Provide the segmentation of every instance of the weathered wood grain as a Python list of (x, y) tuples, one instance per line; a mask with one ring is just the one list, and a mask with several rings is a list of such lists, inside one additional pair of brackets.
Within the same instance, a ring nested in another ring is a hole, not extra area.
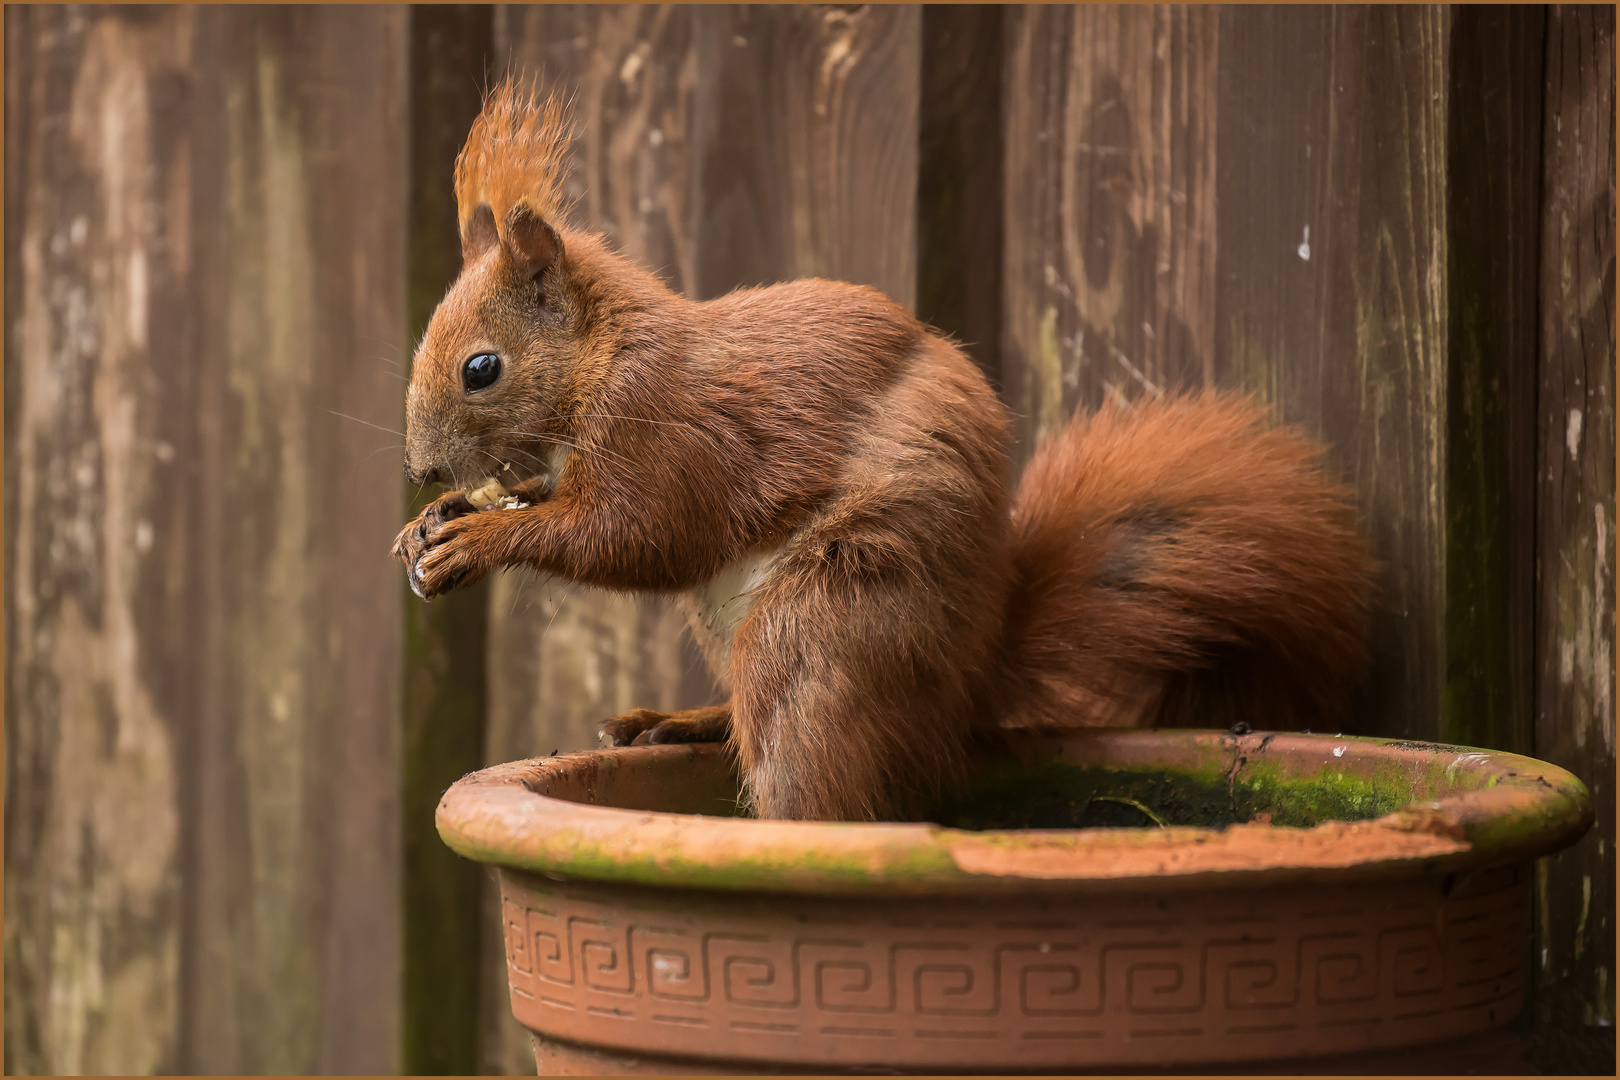
[[(484, 582), (426, 605), (408, 592), (401, 572), (405, 639), (402, 732), (403, 924), (404, 934), (401, 1066), (406, 1074), (464, 1075), (478, 1073), (482, 938), (500, 933), (493, 920), (486, 929), (481, 905), (484, 869), (450, 852), (437, 835), (434, 810), (448, 785), (484, 764), (487, 638), (489, 585)], [(418, 341), (447, 287), (460, 270), (461, 254), (452, 180), (453, 163), (482, 104), (483, 72), (493, 67), (493, 11), (489, 5), (423, 5), (410, 7), (409, 216), (408, 314), (410, 342)], [(438, 493), (407, 488), (407, 521)]]
[(1614, 9), (1560, 6), (1550, 10), (1547, 24), (1544, 202), (1542, 230), (1540, 370), (1538, 401), (1537, 626), (1536, 755), (1568, 768), (1589, 784), (1598, 810), (1597, 826), (1578, 845), (1538, 865), (1538, 1019), (1571, 1039), (1568, 1028), (1607, 1024), (1609, 1061), (1613, 1054), (1614, 993), (1615, 693), (1615, 128)]
[(1104, 7), (1028, 7), (1008, 11), (1005, 99), (1005, 238), (1003, 393), (1019, 417), (1015, 461), (1026, 461), (1037, 439), (1057, 428), (1074, 410), (1174, 389), (1211, 385), (1215, 376), (1215, 92), (1218, 21), (1216, 9), (1178, 6)]
[(995, 385), (999, 384), (1003, 258), (1002, 105), (1004, 8), (997, 5), (928, 5), (923, 6), (917, 174), (917, 316), (959, 341)]
[(11, 1073), (145, 1073), (179, 1068), (182, 830), (186, 725), (171, 699), (175, 674), (165, 644), (150, 640), (155, 625), (188, 614), (171, 578), (173, 482), (186, 466), (157, 436), (167, 397), (151, 369), (156, 351), (175, 343), (170, 329), (151, 315), (183, 288), (187, 252), (170, 244), (168, 192), (185, 167), (184, 150), (164, 129), (165, 83), (181, 77), (189, 62), (178, 12), (96, 19), (68, 9), (10, 9), (6, 12), (8, 166), (6, 399), (8, 529), (6, 739), (6, 1072)]
[(1538, 349), (1537, 301), (1540, 258), (1542, 122), (1545, 11), (1528, 5), (1453, 7), (1447, 120), (1447, 379), (1445, 423), (1445, 685), (1441, 737), (1447, 742), (1533, 753), (1535, 440), (1535, 366), (1527, 361)]
[(1364, 693), (1351, 709), (1359, 730), (1427, 738), (1439, 737), (1445, 686), (1445, 407), (1447, 347), (1445, 142), (1449, 27), (1445, 10), (1433, 7), (1232, 7), (1220, 15), (1217, 324), (1215, 366), (1220, 380), (1256, 391), (1281, 421), (1300, 423), (1327, 442), (1329, 466), (1352, 483), (1373, 553), (1383, 563), (1373, 636), (1374, 665)]
[(196, 387), (195, 419), (180, 411), (181, 458), (197, 462), (201, 499), (186, 524), (200, 559), (195, 621), (209, 666), (200, 679), (195, 748), (197, 828), (189, 873), (196, 936), (187, 971), (188, 1067), (202, 1071), (380, 1071), (394, 1069), (398, 1045), (400, 592), (388, 546), (404, 512), (391, 430), (402, 428), (400, 385), (385, 362), (404, 352), (406, 26), (403, 8), (198, 8), (194, 17), (196, 71), (191, 100), (191, 370), (175, 373)]
[(8, 14), (8, 113), (27, 112), (18, 219), (7, 224), (20, 306), (8, 330), (7, 379), (18, 421), (6, 431), (17, 509), (7, 517), (17, 572), (8, 577), (8, 756), (17, 760), (7, 791), (8, 1066), (24, 1072), (389, 1072), (397, 1045), (399, 591), (386, 546), (403, 510), (395, 460), (373, 454), (382, 435), (335, 412), (398, 429), (399, 385), (374, 358), (403, 347), (404, 13), (374, 9), (43, 8)]
[(913, 7), (784, 6), (718, 6), (699, 9), (695, 30), (698, 80), (694, 153), (699, 185), (699, 243), (696, 296), (707, 299), (741, 286), (816, 275), (873, 285), (907, 306), (914, 302), (916, 275), (915, 232), (920, 71), (920, 10)]

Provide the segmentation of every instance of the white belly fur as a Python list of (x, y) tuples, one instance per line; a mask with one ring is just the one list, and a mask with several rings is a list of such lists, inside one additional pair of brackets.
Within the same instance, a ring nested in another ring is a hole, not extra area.
[(766, 581), (781, 547), (751, 553), (723, 567), (715, 577), (691, 590), (693, 631), (707, 656), (712, 672), (729, 687), (729, 661), (731, 648), (737, 629), (753, 608), (755, 590)]
[(554, 493), (563, 470), (570, 456), (570, 447), (557, 442), (546, 447), (542, 455), (546, 464), (545, 489), (547, 495)]

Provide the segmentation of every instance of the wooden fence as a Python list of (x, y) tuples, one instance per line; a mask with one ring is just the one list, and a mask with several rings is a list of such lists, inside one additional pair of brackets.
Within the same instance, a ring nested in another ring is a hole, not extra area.
[(508, 1014), (498, 923), (485, 874), (439, 845), (430, 818), (443, 787), (480, 764), (593, 744), (595, 722), (628, 707), (703, 704), (716, 693), (668, 607), (509, 574), (427, 607), (410, 598), (386, 548), (419, 497), (398, 476), (409, 349), (459, 262), (448, 175), (489, 73), (532, 72), (577, 92), (582, 130), (568, 180), (579, 218), (693, 297), (811, 273), (876, 284), (967, 343), (1017, 414), (1017, 460), (1076, 408), (1203, 384), (1246, 387), (1327, 442), (1383, 566), (1374, 671), (1356, 705), (1356, 731), (1530, 752), (1574, 770), (1594, 790), (1598, 827), (1536, 873), (1532, 1040), (1545, 1061), (1597, 1062), (1614, 1016), (1614, 13), (1610, 7), (464, 7), (7, 8), (5, 69), (6, 1059), (7, 1072), (532, 1072), (533, 1060)]

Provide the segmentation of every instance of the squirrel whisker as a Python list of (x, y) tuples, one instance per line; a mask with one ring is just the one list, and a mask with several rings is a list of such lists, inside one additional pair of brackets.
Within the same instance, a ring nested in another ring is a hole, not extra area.
[(509, 438), (525, 438), (554, 445), (558, 445), (587, 454), (598, 454), (634, 467), (636, 463), (630, 458), (599, 445), (582, 443), (563, 436), (519, 431), (506, 433)]
[(368, 427), (404, 438), (408, 438), (405, 432), (375, 424), (334, 410), (326, 410), (332, 415), (358, 423)]

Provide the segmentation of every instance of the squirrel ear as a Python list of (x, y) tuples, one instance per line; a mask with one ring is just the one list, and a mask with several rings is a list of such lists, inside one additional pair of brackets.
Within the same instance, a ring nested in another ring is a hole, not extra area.
[(492, 210), (488, 204), (480, 204), (476, 209), (470, 221), (463, 230), (462, 245), (464, 263), (471, 263), (488, 251), (498, 240), (495, 218)]
[(507, 248), (517, 273), (525, 280), (532, 281), (552, 265), (561, 254), (562, 247), (560, 237), (540, 216), (527, 208), (519, 206), (508, 215)]

